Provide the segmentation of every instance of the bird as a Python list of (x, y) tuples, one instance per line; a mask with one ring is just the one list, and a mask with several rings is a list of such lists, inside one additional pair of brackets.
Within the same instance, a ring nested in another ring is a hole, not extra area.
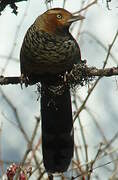
[(67, 171), (73, 156), (74, 148), (74, 138), (73, 125), (72, 110), (70, 88), (66, 84), (66, 82), (62, 92), (60, 93), (54, 93), (49, 89), (58, 89), (60, 84), (60, 78), (64, 77), (66, 73), (71, 71), (74, 65), (81, 62), (81, 54), (79, 46), (77, 42), (74, 38), (69, 31), (71, 24), (79, 20), (83, 20), (84, 18), (81, 14), (75, 15), (71, 13), (65, 9), (61, 8), (53, 8), (48, 10), (36, 18), (34, 22), (29, 28), (26, 33), (21, 47), (20, 54), (20, 63), (21, 77), (25, 78), (26, 82), (38, 80), (41, 84), (41, 115), (42, 137), (42, 147), (43, 161), (45, 169), (48, 173), (63, 172)]

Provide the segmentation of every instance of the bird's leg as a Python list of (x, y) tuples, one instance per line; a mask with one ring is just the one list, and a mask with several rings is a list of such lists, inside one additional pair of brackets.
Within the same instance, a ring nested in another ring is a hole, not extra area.
[(53, 180), (53, 175), (49, 173), (48, 174), (48, 178), (49, 180)]
[(24, 80), (23, 82), (24, 78), (24, 74), (21, 74), (20, 79), (21, 90), (22, 88), (23, 90), (23, 85), (22, 87)]
[(25, 83), (25, 86), (28, 87), (28, 84), (29, 80), (28, 76), (24, 76), (24, 74), (21, 74), (20, 79), (21, 90), (22, 88), (23, 90), (23, 85), (22, 87), (23, 83)]
[(64, 83), (68, 82), (67, 81), (67, 78), (68, 72), (67, 70), (64, 75)]

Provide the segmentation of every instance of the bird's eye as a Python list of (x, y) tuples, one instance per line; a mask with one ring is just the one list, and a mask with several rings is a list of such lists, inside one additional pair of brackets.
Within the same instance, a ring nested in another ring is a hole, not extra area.
[(57, 16), (57, 19), (62, 19), (62, 15), (61, 14), (57, 14), (56, 18)]

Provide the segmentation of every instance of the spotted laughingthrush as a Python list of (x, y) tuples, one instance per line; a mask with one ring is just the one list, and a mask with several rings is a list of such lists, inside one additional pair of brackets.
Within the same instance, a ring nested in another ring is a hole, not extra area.
[(49, 92), (48, 87), (50, 87), (50, 83), (54, 88), (58, 87), (57, 82), (61, 74), (61, 78), (67, 71), (71, 71), (73, 65), (79, 63), (81, 60), (81, 56), (79, 47), (76, 41), (70, 33), (69, 28), (72, 23), (76, 21), (84, 19), (84, 17), (80, 15), (74, 15), (64, 9), (60, 8), (54, 8), (47, 11), (38, 17), (28, 30), (25, 36), (21, 49), (20, 56), (21, 76), (31, 81), (39, 78), (41, 82), (41, 108), (42, 130), (42, 144), (43, 160), (46, 171), (51, 173), (58, 172), (62, 172), (66, 171), (71, 161), (73, 155), (74, 143), (73, 133), (72, 129), (73, 125), (72, 115), (71, 100), (70, 91), (69, 87), (65, 85), (63, 92), (55, 94), (54, 96), (51, 96)]

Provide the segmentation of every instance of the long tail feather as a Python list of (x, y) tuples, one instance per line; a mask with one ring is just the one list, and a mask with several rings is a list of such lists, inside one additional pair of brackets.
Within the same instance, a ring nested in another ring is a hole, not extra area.
[(63, 172), (67, 170), (72, 158), (73, 154), (74, 141), (72, 127), (73, 127), (72, 114), (71, 99), (70, 92), (69, 88), (65, 88), (64, 92), (60, 95), (51, 96), (48, 89), (43, 85), (42, 84), (41, 95), (41, 106), (42, 126), (42, 144), (43, 158), (44, 164), (46, 171), (51, 173), (58, 172)]

